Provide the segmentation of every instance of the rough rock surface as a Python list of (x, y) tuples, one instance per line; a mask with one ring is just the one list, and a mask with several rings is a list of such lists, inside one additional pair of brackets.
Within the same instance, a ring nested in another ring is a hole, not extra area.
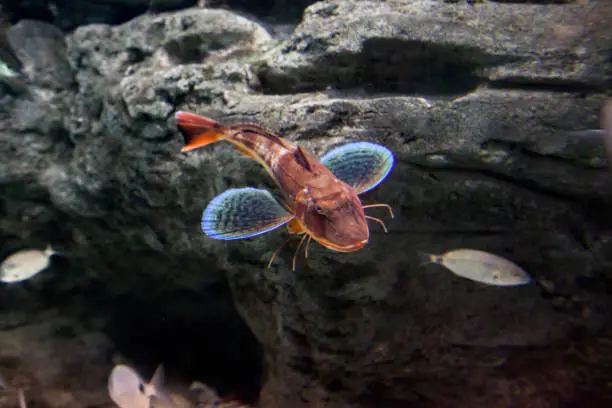
[[(92, 374), (84, 384), (63, 383), (69, 393), (103, 384), (116, 352), (149, 371), (163, 361), (171, 378), (188, 382), (197, 379), (252, 403), (260, 390), (259, 406), (268, 408), (335, 407), (541, 407), (604, 406), (611, 403), (612, 324), (611, 178), (600, 142), (569, 137), (564, 131), (597, 127), (600, 106), (608, 96), (612, 76), (611, 51), (610, 8), (602, 6), (391, 0), (385, 2), (332, 0), (312, 4), (288, 39), (228, 10), (199, 8), (143, 15), (121, 25), (88, 24), (65, 36), (48, 36), (49, 25), (31, 20), (13, 26), (11, 44), (29, 44), (20, 54), (29, 93), (17, 96), (8, 89), (0, 98), (0, 234), (2, 257), (22, 247), (43, 247), (48, 241), (67, 255), (64, 261), (23, 285), (0, 286), (0, 320), (29, 338), (23, 344), (52, 343), (66, 331), (49, 332), (48, 326), (67, 319), (76, 343), (95, 335), (99, 350), (65, 357), (66, 343), (56, 347), (63, 360), (52, 374), (40, 374), (23, 348), (6, 360), (0, 352), (0, 370), (13, 382), (23, 372), (23, 386), (55, 388), (61, 376)], [(370, 244), (358, 253), (338, 254), (313, 245), (307, 262), (300, 256), (295, 274), (290, 267), (295, 243), (283, 250), (271, 271), (265, 272), (266, 261), (286, 237), (280, 230), (249, 240), (225, 243), (208, 239), (200, 230), (200, 213), (212, 197), (231, 186), (274, 186), (259, 166), (223, 143), (193, 152), (179, 153), (182, 141), (171, 119), (175, 110), (188, 110), (229, 123), (255, 121), (319, 154), (345, 141), (370, 140), (393, 149), (398, 161), (388, 180), (362, 198), (367, 203), (389, 203), (396, 214), (392, 221), (381, 211), (390, 233), (373, 224)], [(418, 251), (441, 252), (458, 246), (489, 250), (516, 261), (534, 276), (534, 284), (514, 288), (486, 287), (457, 277), (439, 267), (422, 265)], [(72, 397), (61, 405), (40, 401), (41, 406), (91, 406), (88, 397)], [(20, 338), (4, 324), (0, 344)], [(73, 366), (85, 358), (93, 367)]]

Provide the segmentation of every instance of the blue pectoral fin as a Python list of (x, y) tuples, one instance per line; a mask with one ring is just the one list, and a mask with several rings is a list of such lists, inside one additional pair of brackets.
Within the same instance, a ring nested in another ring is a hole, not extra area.
[(222, 240), (232, 240), (248, 238), (270, 231), (283, 225), (295, 217), (289, 212), (266, 190), (247, 187), (248, 188), (230, 189), (219, 195), (212, 200), (204, 211), (202, 218), (202, 231), (211, 238)]
[(388, 175), (393, 167), (395, 159), (393, 153), (388, 149), (384, 147), (373, 143), (365, 142), (355, 142), (338, 147), (325, 154), (320, 160), (336, 177), (353, 187), (358, 194), (371, 190), (381, 183)]

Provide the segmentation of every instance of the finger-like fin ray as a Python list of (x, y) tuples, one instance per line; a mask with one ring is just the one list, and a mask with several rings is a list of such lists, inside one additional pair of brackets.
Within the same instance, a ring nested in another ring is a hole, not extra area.
[(300, 165), (305, 170), (311, 173), (312, 171), (312, 165), (307, 155), (303, 149), (299, 145), (296, 150), (293, 154), (293, 155), (296, 160)]

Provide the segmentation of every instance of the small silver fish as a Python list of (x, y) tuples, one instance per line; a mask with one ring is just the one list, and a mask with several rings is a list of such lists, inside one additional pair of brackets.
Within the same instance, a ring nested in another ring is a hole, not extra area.
[(0, 281), (7, 283), (13, 283), (22, 281), (30, 278), (47, 268), (50, 263), (50, 257), (55, 254), (62, 254), (52, 249), (50, 244), (43, 250), (33, 250), (31, 249), (19, 251), (8, 256), (0, 265)]
[(196, 408), (255, 408), (236, 400), (225, 400), (221, 398), (213, 388), (203, 383), (196, 381), (194, 381), (189, 388), (190, 391), (198, 393), (197, 397)]
[(190, 385), (189, 390), (193, 392), (197, 392), (197, 408), (212, 407), (216, 407), (221, 403), (221, 399), (215, 390), (211, 387), (205, 384), (198, 381), (195, 381)]
[(169, 393), (165, 390), (164, 383), (164, 370), (162, 365), (158, 366), (149, 383), (145, 382), (139, 374), (132, 368), (126, 365), (120, 364), (114, 367), (109, 377), (108, 384), (108, 392), (110, 397), (117, 406), (121, 408), (151, 408), (153, 404), (152, 398), (154, 398), (165, 407), (172, 408), (177, 408)]
[(532, 280), (529, 274), (512, 262), (506, 259), (490, 253), (482, 251), (469, 249), (455, 249), (439, 255), (422, 252), (423, 263), (434, 263), (444, 266), (456, 275), (474, 281), (490, 285), (501, 286), (515, 286), (527, 284)]

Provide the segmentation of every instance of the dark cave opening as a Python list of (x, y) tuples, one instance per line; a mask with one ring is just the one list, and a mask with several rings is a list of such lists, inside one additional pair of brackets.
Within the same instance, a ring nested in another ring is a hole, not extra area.
[[(50, 203), (42, 190), (21, 182), (3, 185), (7, 193), (20, 199), (0, 200), (0, 214), (7, 218), (14, 219), (14, 223), (0, 224), (5, 228), (0, 235), (0, 261), (16, 250), (32, 247), (42, 249), (49, 241), (56, 249), (67, 253), (63, 256), (54, 256), (50, 268), (18, 286), (1, 286), (0, 312), (26, 313), (32, 316), (53, 309), (93, 330), (101, 330), (109, 338), (112, 349), (131, 364), (148, 380), (158, 364), (163, 364), (170, 383), (176, 382), (187, 387), (195, 380), (213, 387), (222, 397), (228, 395), (250, 405), (256, 402), (261, 387), (263, 366), (263, 353), (259, 343), (235, 307), (233, 295), (224, 273), (217, 265), (214, 257), (204, 259), (194, 255), (173, 256), (148, 249), (135, 241), (109, 247), (104, 245), (104, 236), (111, 242), (116, 242), (115, 229), (68, 215), (60, 211), (48, 210)], [(99, 251), (84, 250), (74, 243), (74, 228), (88, 231), (88, 235), (98, 237)], [(29, 230), (37, 238), (25, 241), (9, 231)], [(37, 203), (41, 208), (33, 208), (31, 203)], [(22, 220), (23, 215), (29, 215), (27, 221)]]
[[(123, 2), (61, 0), (50, 3), (46, 0), (24, 0), (16, 2), (0, 2), (3, 14), (11, 23), (15, 23), (22, 19), (30, 19), (39, 20), (54, 24), (64, 30), (69, 31), (86, 24), (99, 23), (114, 25), (121, 24), (149, 11), (156, 12), (172, 11), (196, 6), (197, 0), (183, 0), (171, 2)], [(239, 12), (247, 13), (272, 23), (285, 24), (290, 23), (297, 24), (301, 19), (304, 9), (314, 3), (316, 0), (264, 0), (256, 2), (249, 0), (209, 0), (204, 2), (205, 6), (213, 8), (220, 7)]]
[(207, 3), (213, 7), (218, 6), (237, 11), (249, 13), (261, 19), (270, 20), (275, 23), (294, 23), (296, 24), (300, 22), (305, 8), (306, 8), (318, 0), (261, 0), (254, 2), (251, 0), (214, 0)]
[(255, 403), (261, 386), (262, 354), (259, 344), (234, 307), (229, 286), (225, 283), (213, 283), (200, 297), (191, 292), (177, 290), (161, 301), (157, 299), (150, 301), (136, 300), (133, 296), (127, 295), (113, 300), (107, 333), (119, 353), (129, 359), (138, 367), (144, 367), (143, 375), (147, 380), (158, 364), (163, 363), (168, 378), (188, 386), (195, 380), (216, 388), (220, 396), (229, 395), (245, 403)]
[(23, 19), (30, 19), (44, 21), (55, 25), (66, 31), (72, 30), (81, 25), (95, 23), (120, 24), (146, 12), (149, 7), (144, 3), (122, 4), (118, 2), (108, 2), (74, 1), (70, 0), (58, 1), (51, 4), (45, 0), (27, 0), (15, 2), (1, 2), (2, 14), (13, 24)]

